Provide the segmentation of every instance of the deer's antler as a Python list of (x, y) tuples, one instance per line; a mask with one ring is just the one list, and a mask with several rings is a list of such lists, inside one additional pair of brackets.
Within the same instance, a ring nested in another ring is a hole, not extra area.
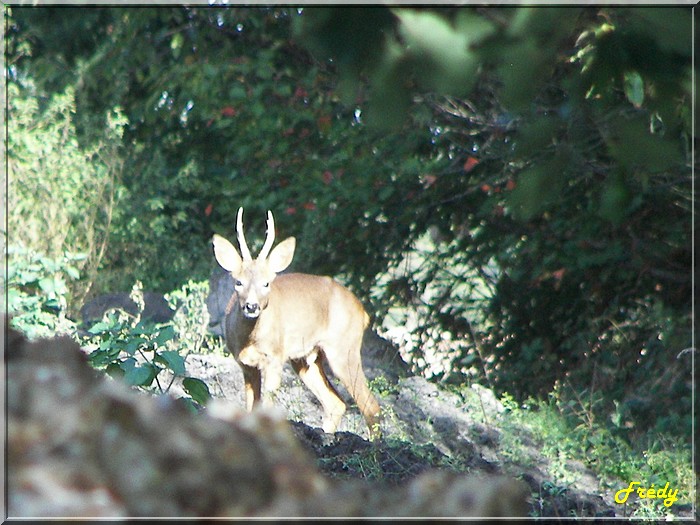
[(275, 236), (275, 229), (273, 216), (270, 210), (268, 212), (266, 224), (267, 226), (266, 239), (262, 248), (258, 256), (258, 260), (263, 260), (267, 258), (269, 254), (273, 244)]
[(248, 261), (252, 260), (251, 254), (246, 242), (243, 230), (242, 216), (243, 212), (243, 208), (239, 207), (237, 214), (237, 226), (236, 224), (237, 237), (241, 254), (243, 260)]

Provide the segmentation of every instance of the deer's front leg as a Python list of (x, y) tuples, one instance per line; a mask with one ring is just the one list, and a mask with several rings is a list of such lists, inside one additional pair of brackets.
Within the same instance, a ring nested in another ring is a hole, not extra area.
[(274, 394), (281, 385), (283, 364), (282, 360), (272, 359), (267, 362), (263, 372), (263, 402), (273, 404), (274, 400)]
[(243, 372), (245, 387), (246, 407), (248, 411), (251, 411), (256, 404), (260, 403), (261, 397), (261, 373), (258, 368), (245, 365), (241, 365)]

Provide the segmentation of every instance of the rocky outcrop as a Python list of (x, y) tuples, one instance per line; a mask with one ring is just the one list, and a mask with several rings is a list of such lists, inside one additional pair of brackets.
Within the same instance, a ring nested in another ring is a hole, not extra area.
[(226, 308), (235, 290), (233, 280), (230, 274), (218, 266), (212, 271), (209, 281), (209, 293), (206, 299), (206, 305), (209, 316), (209, 323), (208, 330), (214, 335), (223, 337), (224, 333), (224, 321)]
[(157, 323), (164, 323), (172, 320), (175, 313), (163, 295), (155, 292), (143, 292), (143, 308), (142, 312), (128, 292), (119, 292), (96, 296), (85, 303), (80, 310), (80, 316), (85, 326), (88, 327), (101, 319), (109, 309), (120, 309), (135, 317), (140, 314), (142, 320)]
[(204, 413), (194, 414), (170, 397), (155, 397), (135, 392), (120, 383), (98, 375), (88, 364), (83, 351), (67, 337), (30, 342), (11, 329), (7, 338), (8, 416), (7, 480), (8, 512), (10, 517), (289, 516), (525, 516), (525, 485), (502, 476), (469, 477), (445, 471), (428, 470), (399, 485), (357, 480), (334, 480), (318, 470), (310, 450), (301, 444), (283, 414), (273, 409), (243, 413), (228, 401), (215, 401)]
[[(393, 485), (412, 483), (416, 477), (440, 469), (443, 473), (457, 471), (477, 472), (487, 477), (495, 475), (521, 479), (528, 485), (530, 494), (528, 515), (554, 518), (559, 516), (598, 517), (614, 517), (618, 508), (613, 501), (614, 492), (602, 490), (595, 474), (580, 462), (569, 461), (568, 467), (577, 481), (564, 490), (552, 488), (554, 465), (543, 455), (537, 438), (524, 429), (503, 428), (507, 419), (504, 408), (491, 390), (477, 384), (468, 389), (462, 388), (460, 394), (446, 390), (420, 376), (411, 375), (395, 349), (384, 340), (368, 332), (363, 349), (363, 363), (367, 377), (378, 396), (383, 413), (382, 431), (386, 439), (370, 443), (359, 411), (341, 385), (334, 383), (349, 406), (336, 435), (327, 435), (321, 429), (322, 410), (317, 401), (289, 367), (285, 367), (282, 385), (276, 396), (276, 404), (293, 424), (295, 435), (316, 460), (320, 470), (328, 477), (347, 480), (374, 478)], [(232, 357), (214, 354), (191, 354), (187, 362), (188, 374), (206, 381), (215, 397), (228, 399), (239, 406), (244, 406), (242, 373)], [(519, 458), (505, 445), (515, 431), (524, 456)]]

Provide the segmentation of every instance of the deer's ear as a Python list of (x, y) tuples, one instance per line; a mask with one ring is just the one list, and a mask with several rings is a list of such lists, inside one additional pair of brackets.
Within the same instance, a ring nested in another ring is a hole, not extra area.
[(273, 272), (278, 273), (286, 269), (291, 263), (294, 254), (296, 242), (295, 237), (289, 237), (277, 245), (271, 252), (268, 258), (269, 267)]
[(215, 233), (212, 240), (213, 243), (215, 258), (220, 265), (226, 270), (234, 274), (239, 274), (242, 266), (242, 259), (232, 244), (227, 240)]

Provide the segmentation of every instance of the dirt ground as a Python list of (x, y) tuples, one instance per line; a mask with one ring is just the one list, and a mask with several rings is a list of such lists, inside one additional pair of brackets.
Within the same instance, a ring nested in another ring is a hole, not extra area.
[[(521, 463), (501, 447), (503, 429), (498, 428), (503, 408), (490, 390), (477, 386), (472, 389), (475, 402), (468, 407), (463, 398), (410, 373), (394, 347), (379, 338), (373, 338), (363, 349), (364, 368), (383, 408), (382, 439), (370, 443), (364, 421), (346, 391), (335, 381), (337, 388), (349, 405), (338, 432), (329, 436), (320, 429), (322, 413), (320, 405), (287, 365), (282, 384), (275, 402), (286, 411), (298, 438), (313, 454), (321, 471), (331, 478), (346, 479), (371, 479), (393, 484), (404, 482), (429, 469), (438, 469), (508, 475), (526, 482), (531, 489), (530, 516), (561, 517), (609, 517), (629, 515), (631, 511), (613, 503), (614, 491), (604, 489), (594, 473), (580, 462), (568, 461), (565, 468), (577, 480), (564, 488), (554, 483), (550, 461), (542, 455), (534, 437), (524, 434), (517, 436), (527, 451)], [(214, 354), (191, 354), (187, 359), (188, 373), (207, 382), (214, 397), (223, 397), (244, 404), (242, 374), (232, 357)]]

